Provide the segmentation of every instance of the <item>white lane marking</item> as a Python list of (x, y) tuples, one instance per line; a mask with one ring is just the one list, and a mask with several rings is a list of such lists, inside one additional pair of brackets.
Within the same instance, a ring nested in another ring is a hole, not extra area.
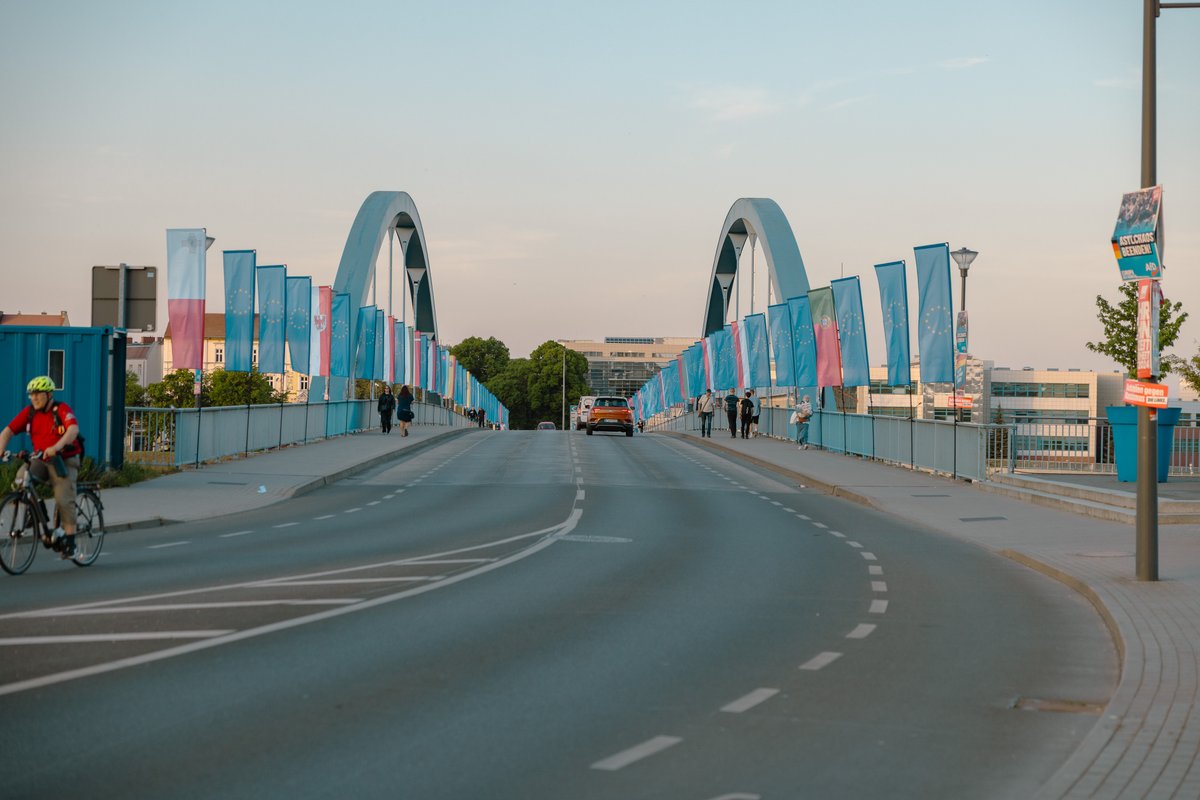
[(367, 506), (372, 506), (380, 504), (381, 501), (371, 501), (367, 503)]
[[(576, 527), (583, 513), (582, 509), (574, 509), (565, 521), (554, 526), (488, 543), (439, 554), (443, 555), (495, 546), (517, 540), (538, 536), (543, 537), (530, 547), (487, 565), (438, 581), (346, 606), (326, 610), (312, 614), (137, 656), (0, 685), (0, 696), (8, 695), (149, 663), (257, 637), (373, 608), (456, 584), (527, 558), (554, 544)], [(168, 593), (159, 596), (167, 596), (212, 591), (227, 586)], [(113, 605), (131, 599), (98, 602), (90, 606)]]
[(799, 667), (801, 670), (814, 671), (819, 670), (840, 658), (842, 654), (837, 652), (827, 652), (821, 653), (804, 664)]
[(637, 761), (658, 753), (677, 744), (683, 740), (679, 737), (665, 736), (658, 736), (640, 744), (590, 765), (592, 769), (611, 771), (616, 771)]
[(883, 575), (883, 570), (882, 566), (873, 565), (868, 566), (869, 574), (874, 575)]
[(220, 535), (220, 538), (229, 538), (241, 536), (249, 534), (254, 532), (251, 530), (242, 530), (244, 531), (239, 531)]
[(585, 491), (581, 488), (577, 490), (576, 497), (576, 501), (583, 501), (585, 498)]
[(761, 496), (759, 492), (751, 490), (750, 489), (749, 494), (756, 496)]
[(863, 546), (862, 544), (856, 541), (851, 541), (849, 540), (845, 543), (849, 546), (860, 550)]
[(851, 632), (847, 634), (845, 638), (852, 639), (862, 639), (867, 637), (875, 630), (877, 626), (873, 624), (859, 624)]
[(876, 614), (881, 614), (886, 613), (889, 604), (889, 600), (872, 600), (869, 610), (869, 613)]
[(288, 523), (283, 523), (271, 526), (276, 529), (289, 527), (294, 526), (300, 524), (296, 522), (286, 522)]
[(737, 793), (727, 794), (712, 798), (711, 800), (761, 800), (761, 795), (756, 794), (742, 793)]
[(159, 549), (179, 546), (186, 545), (190, 544), (190, 541), (178, 541), (174, 542), (148, 546), (147, 550), (148, 549)]
[(319, 516), (315, 517), (314, 516), (314, 520), (324, 520), (332, 518), (337, 515), (329, 514)]
[[(274, 606), (278, 605), (289, 606), (348, 605), (360, 602), (358, 598), (346, 599), (331, 599), (294, 600), (290, 599), (243, 601), (143, 605), (91, 608), (74, 611), (73, 615), (93, 615), (171, 611), (181, 610), (201, 610), (233, 608)], [(10, 616), (32, 618), (53, 616), (53, 612), (35, 611), (16, 614)]]
[(348, 514), (355, 513), (359, 511), (361, 511), (361, 507), (355, 507), (346, 510), (342, 513)]
[(842, 533), (837, 531), (832, 531), (832, 530), (828, 532), (833, 536), (844, 539), (846, 535)]
[(888, 590), (887, 583), (884, 581), (872, 581), (871, 583), (872, 591), (879, 592), (887, 592)]
[(720, 711), (731, 713), (742, 713), (758, 705), (779, 693), (780, 689), (768, 688), (759, 688), (740, 698), (722, 707)]
[(444, 565), (494, 562), (497, 559), (491, 558), (453, 559), (432, 560), (422, 557), (399, 562), (394, 562), (395, 564), (430, 565)]
[(433, 581), (440, 580), (445, 576), (394, 576), (383, 578), (353, 578), (314, 580), (282, 581), (273, 581), (256, 584), (251, 584), (249, 588), (265, 588), (311, 586), (353, 584), (371, 584)]
[(864, 560), (873, 561), (877, 560), (876, 556), (871, 552), (867, 551), (860, 551), (861, 556)]
[(811, 523), (814, 525), (812, 526), (822, 529), (828, 529), (828, 526), (820, 522), (815, 521)]
[(147, 641), (167, 639), (209, 639), (230, 634), (232, 630), (194, 630), (192, 631), (176, 631), (67, 635), (0, 638), (0, 646), (19, 646), (61, 644), (129, 641)]
[(394, 499), (395, 495), (393, 492), (393, 494), (389, 494), (384, 496), (383, 499), (386, 500)]
[(782, 507), (782, 503), (781, 503), (777, 501), (771, 501), (771, 504), (775, 506)]
[(808, 521), (810, 520), (810, 517), (800, 513), (797, 513), (797, 515), (800, 519)]
[(797, 512), (793, 509), (789, 507), (785, 507), (782, 509), (789, 513), (795, 513)]

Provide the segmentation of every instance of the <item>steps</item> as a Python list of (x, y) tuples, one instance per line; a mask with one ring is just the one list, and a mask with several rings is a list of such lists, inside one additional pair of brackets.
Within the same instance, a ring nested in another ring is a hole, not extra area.
[[(1136, 524), (1136, 493), (1095, 488), (1025, 475), (1000, 473), (990, 476), (987, 481), (975, 482), (975, 486), (983, 490), (1016, 498), (1039, 505), (1106, 520)], [(1159, 525), (1200, 523), (1200, 502), (1159, 497)]]

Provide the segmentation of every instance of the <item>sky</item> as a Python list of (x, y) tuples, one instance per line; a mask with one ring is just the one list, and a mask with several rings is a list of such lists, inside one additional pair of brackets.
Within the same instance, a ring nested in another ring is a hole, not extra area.
[[(426, 236), (441, 342), (495, 335), (521, 357), (547, 339), (598, 339), (607, 336), (699, 336), (721, 226), (731, 205), (741, 197), (771, 198), (788, 217), (814, 288), (842, 276), (862, 276), (871, 364), (886, 362), (873, 264), (906, 259), (915, 318), (914, 246), (942, 242), (979, 251), (966, 285), (973, 353), (998, 365), (1116, 370), (1114, 363), (1083, 348), (1102, 334), (1094, 298), (1116, 299), (1120, 280), (1110, 241), (1122, 194), (1140, 188), (1141, 0), (764, 2), (354, 2), (0, 2), (0, 262), (5, 276), (0, 311), (68, 312), (73, 324), (89, 325), (92, 265), (165, 265), (165, 228), (204, 227), (217, 241), (208, 255), (208, 309), (223, 309), (220, 249), (256, 249), (258, 261), (331, 284), (356, 210), (373, 190), (404, 190), (416, 202)], [(1173, 351), (1188, 358), (1200, 346), (1200, 9), (1164, 10), (1158, 24), (1158, 180), (1164, 187), (1166, 296), (1193, 313)], [(754, 311), (764, 311), (770, 289), (760, 248), (755, 262)], [(740, 316), (751, 311), (749, 249), (741, 263)], [(387, 306), (386, 252), (381, 260), (379, 305)], [(166, 325), (165, 274), (160, 276), (159, 331)], [(396, 274), (393, 307), (399, 317), (400, 277)]]

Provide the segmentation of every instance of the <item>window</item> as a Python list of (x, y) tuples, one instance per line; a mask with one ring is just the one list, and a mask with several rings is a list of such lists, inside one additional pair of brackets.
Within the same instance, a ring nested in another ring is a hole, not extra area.
[(214, 348), (214, 362), (218, 364), (224, 364), (224, 345), (216, 345)]
[(55, 387), (60, 391), (66, 390), (65, 379), (65, 350), (50, 350), (48, 354), (47, 375), (54, 383)]
[(1009, 383), (994, 383), (992, 387), (992, 396), (999, 397), (1089, 398), (1090, 394), (1090, 386), (1085, 383), (1046, 383), (1013, 382)]
[(309, 387), (310, 379), (308, 375), (301, 374), (299, 377), (299, 387), (301, 391), (307, 391)]

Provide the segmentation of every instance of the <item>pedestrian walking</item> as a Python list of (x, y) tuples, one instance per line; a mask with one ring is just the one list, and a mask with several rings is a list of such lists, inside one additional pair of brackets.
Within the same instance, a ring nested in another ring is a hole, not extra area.
[(751, 420), (751, 438), (757, 436), (761, 410), (761, 398), (756, 397), (756, 392), (752, 389), (748, 390), (753, 404), (753, 410)]
[(413, 397), (412, 393), (407, 385), (403, 385), (395, 399), (396, 415), (403, 436), (409, 436), (409, 426), (414, 418), (414, 414), (412, 410)]
[(808, 449), (809, 420), (813, 414), (813, 408), (809, 394), (804, 396), (793, 412), (789, 421), (797, 425), (796, 442), (799, 449)]
[(377, 401), (377, 410), (380, 416), (382, 433), (389, 434), (392, 428), (392, 418), (396, 405), (396, 398), (392, 393), (390, 384), (384, 384), (383, 390)]
[(748, 389), (739, 403), (740, 407), (741, 431), (741, 435), (743, 439), (749, 438), (750, 430), (753, 418), (754, 410), (754, 403), (752, 397), (753, 391)]
[(733, 438), (737, 438), (738, 403), (738, 399), (735, 390), (731, 388), (728, 395), (724, 397), (724, 405), (728, 420), (730, 433)]
[(713, 397), (711, 388), (708, 388), (703, 395), (698, 398), (696, 406), (700, 418), (701, 428), (701, 437), (711, 438), (712, 430), (712, 423), (715, 407), (715, 398)]

